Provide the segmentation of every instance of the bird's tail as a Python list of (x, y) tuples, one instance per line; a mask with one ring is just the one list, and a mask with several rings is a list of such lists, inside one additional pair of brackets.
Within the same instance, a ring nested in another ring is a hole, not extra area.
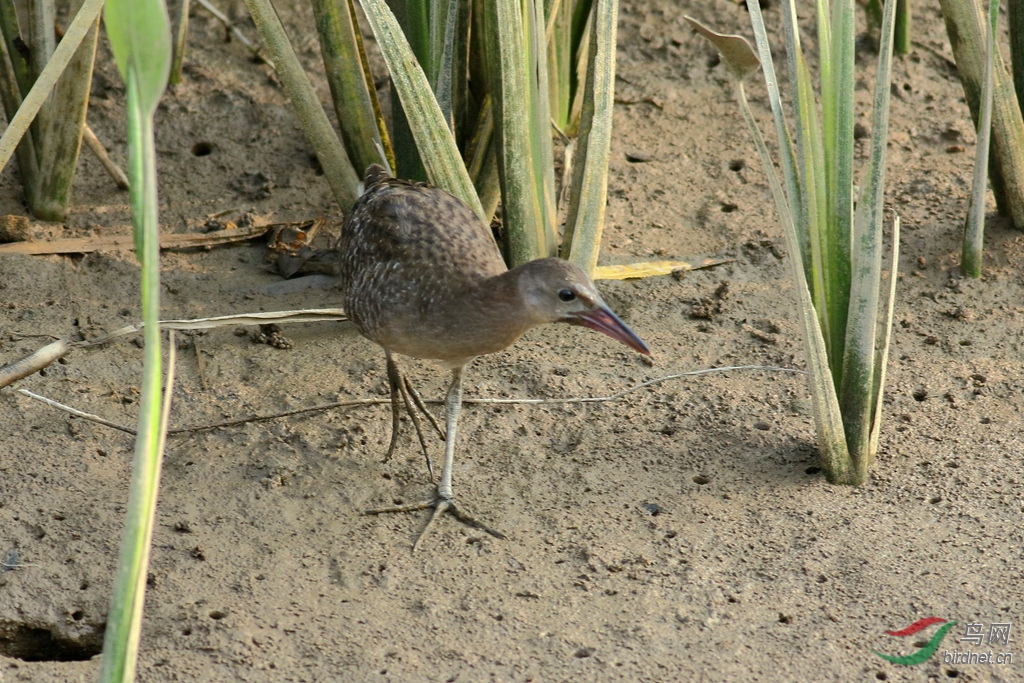
[(381, 182), (392, 178), (389, 172), (383, 167), (377, 164), (372, 164), (366, 169), (362, 185), (362, 193), (370, 190)]

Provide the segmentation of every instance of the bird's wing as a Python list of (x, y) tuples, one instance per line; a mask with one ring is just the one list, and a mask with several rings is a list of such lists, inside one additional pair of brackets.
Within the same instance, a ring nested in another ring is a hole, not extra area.
[(367, 198), (362, 226), (365, 233), (361, 238), (372, 245), (375, 260), (398, 261), (403, 269), (428, 270), (442, 274), (454, 285), (466, 279), (474, 281), (504, 272), (506, 268), (489, 229), (469, 207), (449, 193), (433, 187), (404, 181), (391, 180), (376, 186)]

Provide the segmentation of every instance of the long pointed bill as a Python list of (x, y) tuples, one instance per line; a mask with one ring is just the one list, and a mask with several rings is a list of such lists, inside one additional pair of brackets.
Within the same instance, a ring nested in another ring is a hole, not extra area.
[(625, 345), (645, 355), (651, 355), (647, 346), (622, 320), (606, 307), (601, 306), (576, 317), (572, 322), (603, 333)]

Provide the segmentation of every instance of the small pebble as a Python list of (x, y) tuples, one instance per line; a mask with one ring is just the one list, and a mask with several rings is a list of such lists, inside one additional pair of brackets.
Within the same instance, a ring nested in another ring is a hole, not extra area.
[(28, 216), (12, 215), (0, 216), (0, 243), (23, 241), (31, 239), (30, 222)]
[(656, 515), (660, 513), (661, 509), (659, 505), (654, 503), (645, 503), (641, 506), (648, 514), (652, 515)]

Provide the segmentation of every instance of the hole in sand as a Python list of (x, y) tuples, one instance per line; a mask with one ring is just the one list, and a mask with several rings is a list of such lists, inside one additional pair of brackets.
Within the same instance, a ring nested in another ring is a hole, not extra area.
[(103, 632), (104, 626), (100, 625), (75, 640), (57, 637), (49, 628), (34, 627), (25, 624), (0, 621), (0, 655), (31, 662), (42, 661), (87, 661), (102, 651)]

